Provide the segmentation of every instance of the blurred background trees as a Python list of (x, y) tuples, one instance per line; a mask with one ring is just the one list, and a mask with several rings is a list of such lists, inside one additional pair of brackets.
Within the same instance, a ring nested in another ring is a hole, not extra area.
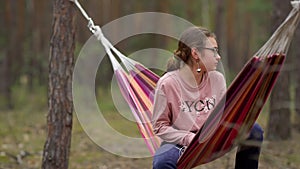
[[(287, 139), (291, 137), (291, 100), (290, 102), (291, 97), (290, 86), (291, 82), (292, 70), (293, 68), (290, 66), (286, 66), (282, 69), (282, 73), (279, 75), (278, 82), (280, 83), (275, 84), (273, 92), (271, 93), (270, 104), (270, 114), (268, 124), (268, 130), (267, 135), (268, 139), (274, 140), (281, 139)], [(277, 8), (272, 10), (272, 23), (271, 30), (274, 32), (288, 14), (292, 7), (286, 1), (278, 0), (273, 0), (273, 6)], [(293, 55), (290, 56), (286, 57), (286, 65), (292, 65), (292, 61)]]
[[(233, 79), (246, 62), (260, 47), (270, 36), (279, 23), (281, 23), (286, 16), (288, 10), (282, 13), (275, 4), (276, 0), (227, 0), (229, 1), (215, 0), (211, 1), (205, 0), (192, 0), (188, 1), (176, 0), (166, 0), (162, 1), (156, 0), (151, 1), (143, 0), (129, 0), (125, 1), (119, 0), (91, 0), (87, 1), (80, 1), (83, 6), (92, 18), (96, 24), (103, 25), (120, 17), (139, 12), (164, 12), (176, 15), (189, 21), (196, 25), (201, 25), (207, 27), (217, 33), (222, 58), (222, 62), (225, 67), (226, 77), (229, 82)], [(29, 93), (43, 93), (47, 95), (49, 51), (49, 45), (51, 32), (52, 14), (53, 7), (51, 1), (43, 0), (6, 0), (0, 2), (0, 25), (0, 97), (0, 108), (1, 112), (8, 109), (20, 108), (27, 104), (35, 104), (29, 102), (26, 95), (21, 98), (20, 91), (25, 89)], [(299, 63), (299, 50), (297, 51), (295, 46), (299, 43), (299, 28), (288, 57), (292, 61), (288, 61), (285, 66), (287, 68), (292, 68), (292, 70), (283, 72), (285, 76), (291, 77), (284, 88), (288, 88), (288, 93), (291, 96), (286, 96), (286, 112), (290, 118), (299, 113), (299, 100), (300, 96), (299, 81), (299, 69), (295, 63)], [(116, 45), (121, 51), (128, 55), (138, 50), (152, 47), (157, 48), (161, 48), (172, 52), (177, 46), (168, 37), (153, 35), (142, 35), (126, 39)], [(91, 34), (86, 26), (86, 21), (77, 11), (76, 24), (76, 51), (80, 51), (80, 49), (89, 38)], [(98, 73), (96, 81), (106, 82), (109, 83), (113, 74), (109, 60), (104, 60)], [(282, 1), (286, 6), (290, 9), (289, 1)], [(102, 90), (106, 90), (105, 84), (98, 87)], [(299, 125), (299, 120), (294, 120), (294, 125)], [(278, 16), (276, 18), (271, 14), (275, 12)], [(115, 32), (123, 28), (115, 28)], [(278, 83), (284, 82), (279, 79)], [(47, 106), (45, 101), (43, 106)], [(287, 112), (291, 110), (291, 115)], [(275, 19), (278, 23), (274, 23)]]

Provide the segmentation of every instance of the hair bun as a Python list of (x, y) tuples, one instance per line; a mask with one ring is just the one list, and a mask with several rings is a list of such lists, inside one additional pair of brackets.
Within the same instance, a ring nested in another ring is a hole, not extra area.
[(182, 52), (180, 50), (176, 50), (174, 53), (174, 55), (180, 58), (181, 58), (181, 56)]

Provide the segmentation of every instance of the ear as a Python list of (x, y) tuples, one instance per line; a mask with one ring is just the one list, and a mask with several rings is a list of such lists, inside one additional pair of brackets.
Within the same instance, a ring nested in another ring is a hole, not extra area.
[(199, 60), (200, 56), (200, 52), (195, 48), (192, 48), (191, 51), (191, 56), (194, 58), (192, 59)]

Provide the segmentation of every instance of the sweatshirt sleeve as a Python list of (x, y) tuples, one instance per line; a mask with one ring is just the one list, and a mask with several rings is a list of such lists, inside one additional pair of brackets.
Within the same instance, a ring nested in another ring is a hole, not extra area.
[(172, 109), (168, 100), (165, 93), (164, 87), (163, 85), (158, 87), (155, 94), (153, 109), (153, 114), (152, 121), (154, 133), (163, 140), (167, 142), (178, 144), (185, 146), (189, 145), (193, 138), (194, 138), (195, 134), (189, 131), (183, 130), (179, 130), (173, 127), (172, 116)]

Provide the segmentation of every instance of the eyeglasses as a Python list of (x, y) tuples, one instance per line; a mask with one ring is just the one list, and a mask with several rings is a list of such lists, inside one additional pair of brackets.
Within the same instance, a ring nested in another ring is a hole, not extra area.
[(209, 50), (214, 52), (214, 57), (217, 57), (219, 55), (219, 51), (218, 48), (210, 48), (204, 47), (200, 47), (200, 48)]

